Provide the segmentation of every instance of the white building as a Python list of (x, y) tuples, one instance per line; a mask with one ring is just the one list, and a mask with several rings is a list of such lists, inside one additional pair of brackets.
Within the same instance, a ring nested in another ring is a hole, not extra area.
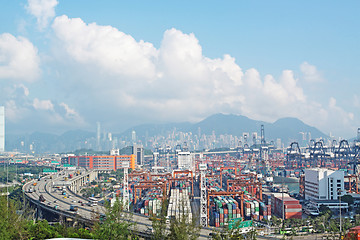
[(190, 152), (186, 151), (182, 152), (178, 152), (177, 158), (178, 160), (178, 168), (182, 170), (190, 170), (194, 171), (194, 160), (193, 156)]
[(344, 194), (344, 171), (334, 171), (329, 169), (323, 168), (315, 168), (311, 169), (305, 169), (305, 200), (337, 200), (339, 195), (340, 196)]
[(4, 106), (0, 106), (0, 153), (5, 151), (5, 108)]
[(132, 149), (132, 154), (134, 154), (136, 158), (136, 163), (138, 166), (142, 166), (144, 163), (144, 150), (142, 145), (139, 145), (134, 143)]

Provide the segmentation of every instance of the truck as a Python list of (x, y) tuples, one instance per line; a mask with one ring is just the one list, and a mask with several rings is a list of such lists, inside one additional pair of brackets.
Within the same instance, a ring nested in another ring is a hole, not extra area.
[(70, 211), (72, 211), (76, 212), (78, 209), (79, 208), (75, 205), (70, 205)]
[(45, 202), (45, 199), (43, 195), (41, 194), (39, 197), (39, 201), (41, 202)]

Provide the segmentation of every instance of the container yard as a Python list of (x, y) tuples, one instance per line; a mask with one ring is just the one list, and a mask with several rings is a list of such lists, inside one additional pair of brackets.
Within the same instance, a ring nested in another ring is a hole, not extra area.
[[(328, 191), (329, 200), (339, 199), (335, 191), (358, 192), (358, 181), (349, 168), (338, 171), (339, 167), (345, 169), (350, 160), (343, 158), (338, 161), (331, 161), (325, 154), (322, 159), (317, 156), (318, 152), (309, 147), (310, 155), (303, 154), (299, 149), (295, 154), (293, 149), (296, 144), (292, 144), (287, 151), (277, 149), (262, 142), (262, 145), (245, 146), (229, 153), (191, 153), (187, 151), (182, 153), (181, 168), (177, 168), (177, 152), (170, 158), (168, 153), (155, 153), (157, 159), (156, 166), (149, 164), (148, 168), (132, 172), (129, 176), (129, 194), (134, 211), (146, 216), (159, 215), (163, 201), (168, 198), (168, 205), (166, 211), (167, 223), (174, 219), (181, 221), (182, 216), (186, 216), (186, 221), (190, 222), (194, 219), (200, 219), (198, 223), (204, 226), (219, 228), (232, 228), (237, 221), (264, 224), (269, 224), (275, 216), (281, 220), (296, 219), (303, 219), (308, 217), (302, 204), (306, 204), (317, 199), (325, 199), (320, 190), (316, 198), (316, 191), (312, 190), (306, 194), (306, 182), (332, 175), (333, 177), (326, 181), (331, 184), (334, 179), (334, 190)], [(313, 175), (306, 175), (306, 169), (312, 169)], [(323, 171), (329, 171), (325, 174), (314, 177)], [(335, 176), (343, 174), (342, 179)], [(316, 146), (321, 145), (315, 141)]]
[(167, 212), (167, 219), (171, 219), (175, 218), (178, 221), (183, 221), (183, 220), (188, 223), (192, 223), (192, 213), (189, 198), (189, 193), (188, 189), (174, 188), (176, 189), (171, 189), (171, 191)]

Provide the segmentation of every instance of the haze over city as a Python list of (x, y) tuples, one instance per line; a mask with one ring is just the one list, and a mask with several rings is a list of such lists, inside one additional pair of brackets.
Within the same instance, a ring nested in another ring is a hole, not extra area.
[(358, 93), (359, 85), (356, 68), (359, 64), (360, 53), (357, 44), (359, 40), (359, 2), (311, 1), (230, 1), (223, 3), (208, 1), (155, 2), (151, 1), (124, 2), (120, 1), (82, 1), (31, 0), (27, 1), (0, 1), (0, 75), (1, 85), (0, 104), (6, 108), (6, 132), (11, 133), (30, 133), (36, 131), (60, 133), (73, 129), (95, 130), (96, 122), (101, 122), (104, 129), (114, 132), (119, 132), (141, 123), (195, 122), (217, 113), (243, 115), (256, 120), (271, 122), (284, 117), (295, 117), (327, 134), (347, 138), (354, 137), (360, 124), (360, 97)]

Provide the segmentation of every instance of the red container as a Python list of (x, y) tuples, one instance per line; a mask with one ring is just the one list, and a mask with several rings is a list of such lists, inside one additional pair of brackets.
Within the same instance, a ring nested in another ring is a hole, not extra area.
[(294, 208), (302, 209), (302, 205), (300, 204), (284, 204), (284, 208), (286, 209), (290, 208), (288, 209), (296, 209)]
[(287, 219), (293, 218), (296, 219), (301, 219), (302, 217), (302, 212), (289, 212), (284, 214), (286, 220)]

